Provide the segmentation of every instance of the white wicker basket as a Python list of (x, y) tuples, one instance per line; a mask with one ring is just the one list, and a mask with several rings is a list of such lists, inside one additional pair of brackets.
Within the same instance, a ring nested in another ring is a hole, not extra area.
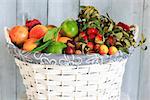
[[(125, 69), (125, 65), (127, 61), (127, 58), (123, 59), (119, 61), (114, 61), (103, 64), (95, 64), (83, 65), (75, 66), (71, 65), (69, 66), (61, 65), (35, 64), (31, 63), (20, 60), (16, 58), (15, 57), (15, 61), (19, 68), (22, 76), (23, 82), (26, 88), (26, 95), (27, 93), (28, 100), (120, 100), (120, 95), (122, 80)], [(5, 27), (5, 33), (6, 39), (8, 44), (12, 44), (8, 35), (7, 29)]]

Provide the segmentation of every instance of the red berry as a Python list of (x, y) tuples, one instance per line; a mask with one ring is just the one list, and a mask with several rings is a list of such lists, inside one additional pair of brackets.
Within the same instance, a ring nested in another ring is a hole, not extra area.
[(31, 20), (26, 20), (26, 27), (28, 27), (29, 32), (33, 27), (37, 25), (41, 25), (41, 22), (39, 20), (35, 19)]
[(103, 40), (103, 36), (100, 34), (98, 34), (95, 38), (95, 43), (101, 43)]
[(68, 46), (65, 50), (65, 53), (68, 54), (74, 54), (75, 53), (75, 49), (72, 47)]
[(95, 48), (94, 47), (94, 46), (93, 42), (89, 42), (87, 43), (87, 47), (89, 47), (91, 49)]
[(97, 52), (99, 52), (100, 44), (96, 44), (94, 47), (94, 50)]
[(81, 38), (86, 42), (88, 41), (88, 38), (89, 37), (85, 36)]
[(86, 37), (86, 33), (84, 32), (80, 32), (79, 35), (80, 38), (84, 37), (85, 35)]
[(91, 40), (95, 39), (95, 34), (90, 34), (89, 37), (90, 41)]
[(130, 26), (127, 25), (127, 24), (120, 22), (116, 25), (122, 27), (124, 30), (129, 31), (130, 31)]
[(98, 32), (99, 31), (95, 28), (89, 28), (87, 31), (87, 33), (88, 35), (93, 34), (95, 34), (95, 36)]
[(109, 36), (106, 40), (106, 45), (111, 46), (115, 45), (116, 41), (116, 38), (113, 36)]

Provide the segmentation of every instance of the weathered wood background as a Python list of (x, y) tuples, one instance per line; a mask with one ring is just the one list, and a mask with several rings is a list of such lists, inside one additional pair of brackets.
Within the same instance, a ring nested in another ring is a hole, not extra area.
[[(18, 24), (23, 24), (23, 21), (27, 15), (31, 18), (36, 18), (40, 19), (43, 23), (44, 24), (52, 24), (59, 25), (62, 21), (68, 17), (78, 18), (77, 17), (77, 15), (79, 10), (79, 6), (82, 5), (92, 5), (99, 9), (101, 13), (101, 14), (105, 14), (107, 11), (110, 15), (116, 21), (122, 21), (131, 24), (138, 24), (140, 27), (140, 32), (144, 32), (147, 37), (147, 45), (150, 49), (150, 13), (150, 0), (79, 0), (25, 0), (0, 0), (0, 100), (23, 100), (26, 98), (25, 93), (25, 89), (22, 83), (21, 77), (12, 57), (8, 54), (8, 50), (5, 46), (5, 41), (3, 31), (4, 26), (8, 26), (9, 27)], [(146, 52), (144, 52), (138, 48), (133, 55), (130, 58), (126, 66), (126, 70), (123, 81), (122, 92), (122, 99), (120, 100), (150, 100), (150, 94), (149, 96), (150, 90), (150, 52), (149, 48)]]

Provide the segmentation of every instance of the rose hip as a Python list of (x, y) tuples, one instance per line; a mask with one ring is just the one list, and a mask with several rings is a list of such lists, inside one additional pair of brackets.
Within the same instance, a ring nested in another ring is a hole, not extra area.
[(103, 36), (100, 34), (98, 34), (95, 38), (95, 43), (101, 43), (103, 40)]
[(93, 34), (95, 34), (95, 36), (98, 32), (99, 31), (95, 28), (89, 28), (87, 31), (87, 33), (88, 35)]
[(95, 47), (94, 46), (93, 42), (88, 42), (87, 44), (87, 48), (88, 46), (91, 50)]
[(68, 54), (74, 54), (75, 53), (75, 49), (72, 47), (68, 46), (65, 50), (65, 53)]
[(89, 36), (89, 40), (94, 40), (95, 38), (95, 34), (90, 34)]
[(95, 52), (99, 52), (100, 44), (96, 44), (94, 47)]
[(80, 32), (79, 35), (80, 38), (84, 37), (85, 35), (86, 37), (86, 33), (84, 32)]

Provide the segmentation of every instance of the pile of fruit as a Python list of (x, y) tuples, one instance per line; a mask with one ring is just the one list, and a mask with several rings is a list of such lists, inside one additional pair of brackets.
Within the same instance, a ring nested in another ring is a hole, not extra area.
[[(9, 31), (9, 35), (11, 39), (12, 42), (18, 47), (23, 50), (35, 53), (36, 52), (44, 53), (65, 54), (81, 54), (98, 53), (101, 55), (110, 54), (108, 55), (113, 55), (117, 53), (120, 50), (124, 52), (129, 53), (129, 48), (132, 47), (137, 47), (136, 43), (134, 39), (134, 26), (130, 26), (121, 22), (117, 23), (116, 23), (110, 18), (108, 14), (107, 15), (107, 16), (100, 15), (97, 9), (96, 9), (92, 6), (82, 6), (77, 20), (72, 19), (68, 19), (64, 21), (61, 25), (61, 26), (57, 27), (53, 25), (42, 25), (40, 21), (36, 19), (31, 20), (27, 20), (25, 26), (15, 26)], [(145, 38), (143, 38), (138, 46), (145, 42)]]

